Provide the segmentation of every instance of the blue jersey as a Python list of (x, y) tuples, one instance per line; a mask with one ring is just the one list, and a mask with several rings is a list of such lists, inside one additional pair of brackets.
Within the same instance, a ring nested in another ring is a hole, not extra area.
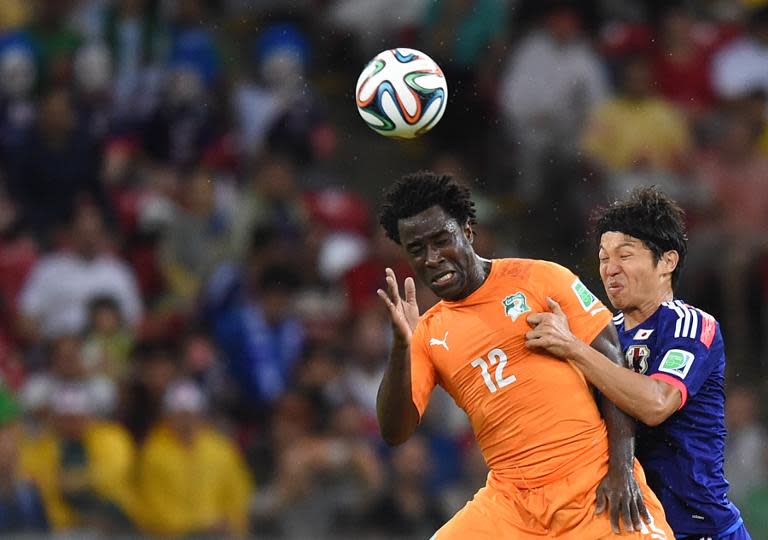
[(653, 315), (641, 324), (629, 330), (625, 330), (623, 313), (613, 318), (620, 337), (622, 349), (635, 371), (666, 382), (678, 388), (682, 394), (682, 406), (659, 426), (653, 427), (638, 424), (636, 455), (645, 470), (649, 484), (662, 503), (670, 525), (678, 537), (692, 535), (719, 536), (728, 534), (741, 525), (740, 513), (727, 497), (728, 486), (723, 469), (726, 432), (724, 417), (724, 374), (725, 362), (724, 345), (719, 325), (713, 317), (677, 299), (661, 305)]

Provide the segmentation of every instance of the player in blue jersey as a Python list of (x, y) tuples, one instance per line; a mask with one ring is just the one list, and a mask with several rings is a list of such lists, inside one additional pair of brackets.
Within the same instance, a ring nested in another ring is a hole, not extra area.
[(712, 316), (675, 298), (674, 291), (688, 249), (682, 209), (655, 188), (641, 188), (634, 191), (628, 200), (616, 203), (601, 211), (595, 223), (599, 239), (600, 275), (610, 301), (619, 312), (613, 319), (622, 347), (635, 371), (622, 368), (574, 337), (558, 304), (549, 300), (550, 312), (533, 314), (527, 318), (532, 329), (526, 336), (526, 346), (545, 349), (556, 356), (570, 359), (594, 386), (626, 412), (643, 423), (638, 429), (636, 455), (646, 471), (648, 482), (661, 501), (676, 538), (690, 540), (746, 540), (750, 538), (738, 510), (727, 498), (728, 485), (723, 470), (726, 431), (724, 423), (724, 345), (719, 324)]

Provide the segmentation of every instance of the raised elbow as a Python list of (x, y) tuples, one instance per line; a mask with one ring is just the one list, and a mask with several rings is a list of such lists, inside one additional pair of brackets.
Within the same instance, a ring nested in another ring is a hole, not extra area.
[(393, 447), (398, 446), (406, 442), (411, 435), (408, 433), (401, 433), (388, 431), (382, 429), (380, 431), (382, 438), (388, 446)]

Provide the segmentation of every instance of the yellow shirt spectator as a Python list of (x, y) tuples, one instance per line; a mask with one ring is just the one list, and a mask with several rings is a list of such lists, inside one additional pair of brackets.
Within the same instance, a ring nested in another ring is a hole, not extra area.
[(77, 509), (77, 501), (87, 497), (98, 500), (106, 507), (112, 505), (127, 516), (133, 515), (135, 507), (132, 485), (132, 477), (135, 455), (132, 439), (126, 430), (116, 424), (92, 420), (84, 429), (82, 437), (78, 445), (83, 450), (84, 458), (81, 464), (67, 467), (65, 456), (67, 443), (52, 430), (34, 439), (27, 439), (22, 443), (21, 452), (22, 469), (26, 475), (37, 483), (53, 530), (61, 530), (89, 525), (83, 522), (87, 519)]
[(606, 102), (594, 112), (584, 136), (583, 145), (586, 152), (609, 170), (613, 172), (631, 170), (637, 168), (660, 170), (675, 170), (681, 165), (690, 147), (690, 140), (686, 121), (682, 114), (669, 103), (659, 98), (649, 97), (637, 100), (624, 98), (619, 98)]
[(143, 526), (148, 533), (169, 536), (179, 536), (198, 533), (212, 533), (244, 535), (248, 528), (248, 510), (251, 492), (251, 481), (244, 462), (234, 444), (211, 428), (202, 426), (198, 429), (187, 445), (164, 423), (153, 430), (148, 437), (140, 453), (138, 478), (139, 484), (139, 495), (143, 504)]
[(0, 3), (0, 31), (13, 29), (17, 29), (25, 25), (29, 21), (31, 12), (30, 6), (30, 2), (22, 0), (2, 0)]

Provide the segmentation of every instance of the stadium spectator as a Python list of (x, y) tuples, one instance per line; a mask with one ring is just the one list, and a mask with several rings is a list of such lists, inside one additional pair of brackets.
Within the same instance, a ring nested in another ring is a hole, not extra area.
[(673, 2), (662, 8), (657, 37), (654, 41), (652, 56), (652, 78), (660, 94), (676, 106), (690, 118), (695, 119), (712, 110), (716, 101), (711, 79), (711, 67), (712, 55), (723, 38), (716, 25), (698, 18), (681, 3)]
[[(723, 314), (724, 324), (729, 337), (729, 346), (736, 361), (752, 347), (759, 348), (761, 344), (752, 337), (761, 320), (760, 308), (752, 306), (750, 300), (757, 266), (768, 251), (765, 233), (768, 223), (768, 158), (761, 154), (757, 146), (761, 123), (759, 119), (739, 113), (725, 114), (722, 133), (713, 149), (698, 158), (692, 172), (694, 189), (700, 190), (699, 206), (694, 215), (696, 222), (695, 236), (691, 239), (688, 278), (681, 289), (687, 296), (703, 298), (710, 310)], [(713, 261), (711, 255), (716, 251), (721, 255)]]
[(297, 173), (295, 164), (285, 155), (273, 154), (263, 160), (249, 176), (248, 182), (234, 211), (232, 237), (233, 249), (236, 253), (243, 254), (243, 248), (248, 248), (248, 241), (255, 230), (267, 228), (274, 229), (279, 238), (295, 238), (300, 235), (306, 226), (308, 218), (308, 210), (301, 195), (301, 191), (297, 183)]
[(39, 256), (39, 248), (33, 237), (21, 222), (21, 215), (16, 205), (0, 187), (0, 327), (8, 334), (14, 334), (19, 295), (28, 276)]
[(82, 337), (75, 334), (57, 336), (48, 343), (47, 360), (39, 371), (28, 374), (20, 393), (23, 406), (30, 411), (39, 411), (42, 415), (49, 410), (50, 396), (60, 388), (75, 384), (88, 395), (90, 411), (101, 417), (109, 417), (115, 410), (118, 399), (118, 388), (115, 382), (91, 363), (84, 353)]
[(768, 28), (768, 7), (754, 7), (748, 15), (747, 26), (747, 33), (742, 37), (733, 41), (717, 52), (713, 60), (711, 78), (716, 95), (722, 100), (729, 101), (736, 101), (756, 92), (764, 94), (768, 93)]
[[(327, 433), (307, 434), (285, 448), (278, 458), (275, 482), (279, 500), (280, 529), (290, 537), (353, 533), (367, 527), (366, 519), (383, 483), (383, 471), (370, 440), (363, 435), (363, 412), (353, 403), (344, 403), (331, 412)], [(294, 515), (303, 515), (303, 520), (295, 520)]]
[(347, 308), (352, 315), (364, 312), (377, 300), (376, 290), (386, 284), (382, 278), (384, 270), (388, 267), (395, 268), (399, 275), (407, 276), (411, 273), (409, 267), (402, 260), (398, 251), (380, 230), (372, 231), (368, 240), (368, 251), (364, 259), (346, 271), (343, 277), (344, 294), (347, 300)]
[(25, 223), (50, 245), (54, 236), (54, 227), (59, 227), (77, 213), (77, 206), (85, 202), (95, 205), (106, 215), (110, 215), (111, 208), (104, 189), (99, 180), (101, 157), (97, 143), (85, 130), (78, 118), (72, 94), (67, 88), (58, 87), (53, 89), (43, 97), (39, 105), (36, 122), (24, 136), (17, 139), (15, 145), (6, 149), (8, 160), (8, 190), (23, 212)]
[(499, 86), (499, 100), (501, 111), (507, 121), (509, 145), (517, 157), (520, 185), (510, 187), (527, 203), (538, 201), (546, 192), (542, 182), (547, 176), (545, 168), (548, 159), (556, 154), (560, 160), (576, 152), (580, 128), (593, 109), (608, 97), (609, 89), (600, 59), (584, 37), (581, 16), (578, 9), (572, 2), (551, 2), (542, 19), (511, 51)]
[(119, 384), (126, 380), (129, 372), (129, 359), (134, 341), (133, 333), (127, 327), (119, 305), (112, 296), (101, 296), (93, 299), (89, 304), (89, 321), (85, 335), (83, 347), (84, 362), (90, 370), (107, 375), (112, 380)]
[(132, 351), (131, 359), (132, 365), (131, 376), (122, 394), (122, 400), (118, 413), (118, 418), (130, 431), (136, 441), (142, 442), (151, 428), (158, 423), (162, 415), (164, 396), (171, 382), (180, 375), (180, 369), (176, 349), (173, 342), (156, 341), (139, 341)]
[(311, 44), (296, 24), (271, 24), (259, 34), (248, 56), (250, 67), (246, 73), (249, 77), (232, 89), (231, 104), (235, 119), (240, 150), (246, 163), (253, 163), (277, 151), (291, 155), (292, 159), (305, 163), (328, 158), (335, 148), (335, 134), (325, 116), (324, 107), (309, 75)]
[(583, 136), (583, 145), (587, 154), (611, 173), (634, 170), (669, 171), (680, 170), (690, 149), (690, 140), (685, 119), (670, 102), (654, 93), (649, 60), (646, 56), (639, 55), (625, 59), (620, 78), (619, 91), (616, 96), (596, 107), (590, 116), (588, 126)]
[(18, 147), (34, 124), (36, 119), (37, 105), (34, 94), (37, 77), (37, 68), (35, 61), (34, 51), (28, 35), (22, 32), (6, 34), (0, 41), (0, 91), (0, 155), (5, 159), (9, 158), (8, 152)]
[(21, 475), (19, 451), (22, 439), (23, 429), (20, 419), (21, 410), (7, 389), (0, 387), (0, 534), (17, 534), (25, 532), (43, 532), (48, 530), (48, 521), (39, 491), (36, 486)]
[(423, 437), (417, 435), (401, 446), (393, 450), (391, 474), (388, 479), (390, 488), (378, 502), (372, 513), (371, 520), (379, 529), (394, 537), (424, 537), (439, 529), (448, 517), (440, 505), (440, 501), (430, 493), (428, 482), (431, 464), (428, 441)]
[(204, 281), (220, 263), (228, 259), (230, 246), (230, 228), (229, 217), (217, 207), (215, 196), (215, 181), (210, 170), (200, 168), (194, 171), (181, 183), (181, 205), (176, 207), (173, 217), (164, 232), (159, 254), (161, 267), (172, 300), (182, 309), (194, 302)]
[(83, 129), (87, 135), (101, 147), (107, 137), (113, 134), (117, 127), (113, 111), (114, 111), (112, 90), (113, 86), (113, 67), (109, 49), (104, 43), (94, 42), (79, 48), (75, 54), (73, 70), (74, 96), (78, 112)]
[(218, 345), (225, 355), (227, 370), (239, 387), (241, 404), (258, 419), (265, 409), (287, 389), (292, 378), (292, 373), (303, 352), (304, 344), (304, 330), (302, 321), (294, 315), (294, 301), (301, 279), (295, 270), (289, 267), (273, 266), (264, 269), (254, 282), (246, 283), (243, 293), (221, 308), (213, 322), (213, 334)]
[(353, 323), (353, 330), (348, 344), (349, 350), (346, 361), (347, 365), (340, 379), (335, 382), (339, 387), (334, 388), (336, 396), (345, 396), (351, 402), (357, 405), (370, 425), (376, 426), (376, 397), (380, 380), (383, 375), (388, 353), (389, 330), (386, 319), (383, 319), (380, 310), (375, 310), (371, 307), (357, 315)]
[(208, 400), (194, 383), (188, 380), (177, 380), (168, 387), (163, 399), (164, 421), (154, 427), (141, 448), (138, 467), (138, 495), (142, 503), (141, 520), (142, 529), (151, 534), (166, 536), (210, 536), (218, 538), (243, 537), (248, 530), (248, 511), (252, 488), (248, 472), (236, 446), (206, 422)]
[(82, 42), (82, 36), (67, 26), (66, 22), (72, 2), (60, 2), (53, 0), (42, 0), (31, 10), (32, 18), (29, 22), (27, 28), (33, 41), (34, 47), (37, 52), (38, 58), (41, 87), (44, 91), (57, 85), (66, 83), (71, 79), (73, 55)]
[(740, 504), (745, 501), (749, 493), (761, 486), (768, 484), (768, 465), (764, 455), (768, 446), (768, 434), (765, 429), (758, 421), (758, 403), (757, 396), (751, 388), (740, 386), (729, 386), (726, 404), (726, 423), (728, 430), (728, 436), (725, 455), (725, 471), (730, 484), (729, 495), (735, 503)]
[[(768, 537), (768, 483), (764, 483), (747, 494), (743, 504), (743, 516), (755, 538), (764, 538)], [(765, 465), (763, 466), (768, 468), (768, 451), (763, 447), (762, 452)]]
[(472, 152), (482, 152), (488, 120), (496, 115), (495, 107), (496, 93), (498, 82), (498, 59), (503, 57), (507, 37), (508, 3), (502, 0), (438, 0), (427, 4), (424, 9), (424, 17), (420, 30), (420, 48), (425, 51), (441, 66), (447, 80), (451, 81), (450, 98), (453, 114), (445, 119), (445, 139), (450, 139), (452, 133), (460, 129), (466, 136), (464, 144), (472, 144)]
[(162, 55), (162, 49), (167, 30), (159, 16), (159, 4), (148, 0), (120, 0), (108, 4), (103, 23), (103, 37), (110, 47), (114, 65), (114, 93), (115, 115), (121, 119), (144, 118), (152, 109), (157, 101), (162, 74), (158, 65)]
[(105, 534), (111, 532), (132, 530), (131, 518), (135, 516), (136, 509), (132, 480), (135, 450), (129, 434), (120, 425), (96, 419), (88, 392), (75, 384), (57, 388), (50, 397), (52, 415), (49, 429), (39, 437), (25, 440), (21, 448), (23, 469), (40, 487), (47, 514), (53, 529), (57, 531), (89, 531)]
[(142, 302), (133, 274), (124, 262), (110, 252), (107, 237), (107, 230), (100, 212), (92, 206), (82, 205), (71, 219), (67, 231), (68, 246), (40, 259), (33, 268), (20, 295), (19, 308), (24, 330), (28, 337), (49, 337), (66, 333), (78, 333), (84, 330), (88, 321), (88, 304), (94, 297), (107, 294), (114, 297), (120, 305), (121, 312), (130, 326), (137, 325), (142, 314)]

